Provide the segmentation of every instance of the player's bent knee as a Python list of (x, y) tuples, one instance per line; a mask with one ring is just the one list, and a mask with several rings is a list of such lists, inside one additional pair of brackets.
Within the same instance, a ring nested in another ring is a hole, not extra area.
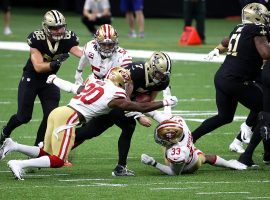
[(50, 167), (53, 168), (59, 168), (63, 166), (64, 164), (64, 160), (63, 160), (58, 157), (54, 155), (53, 155), (49, 156), (49, 157), (51, 165)]

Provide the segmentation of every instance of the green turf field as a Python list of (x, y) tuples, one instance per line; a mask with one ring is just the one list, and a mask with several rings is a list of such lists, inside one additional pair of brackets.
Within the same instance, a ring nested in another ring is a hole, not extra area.
[[(175, 177), (170, 177), (161, 174), (155, 169), (140, 163), (140, 154), (145, 153), (155, 157), (158, 161), (162, 162), (162, 155), (160, 146), (154, 143), (153, 136), (154, 123), (151, 128), (143, 128), (138, 125), (134, 134), (128, 160), (128, 167), (136, 172), (136, 177), (112, 177), (111, 173), (117, 162), (117, 142), (120, 131), (118, 127), (113, 127), (101, 136), (95, 139), (86, 142), (70, 155), (74, 166), (69, 168), (53, 169), (43, 169), (33, 173), (27, 173), (24, 181), (15, 181), (6, 164), (9, 159), (22, 159), (27, 158), (19, 153), (13, 153), (0, 162), (0, 199), (134, 199), (246, 199), (270, 199), (270, 177), (269, 172), (270, 168), (262, 163), (262, 145), (257, 149), (254, 156), (254, 161), (262, 167), (258, 170), (236, 171), (214, 167), (206, 165), (194, 174)], [(215, 72), (219, 66), (219, 63), (180, 61), (174, 61), (171, 79), (172, 92), (181, 100), (173, 110), (182, 114), (192, 131), (201, 123), (197, 121), (213, 115), (216, 111), (213, 78)], [(145, 26), (145, 39), (127, 39), (127, 26), (124, 18), (115, 18), (113, 24), (117, 29), (120, 35), (120, 46), (130, 49), (156, 50), (199, 53), (207, 53), (240, 21), (236, 20), (231, 21), (220, 19), (210, 19), (206, 21), (206, 45), (181, 47), (177, 44), (181, 33), (183, 23), (182, 19), (146, 19)], [(12, 114), (16, 113), (17, 105), (17, 88), (23, 67), (28, 57), (29, 52), (0, 50), (0, 126), (4, 125)], [(197, 142), (196, 146), (206, 153), (218, 154), (227, 159), (237, 159), (238, 155), (229, 151), (228, 147), (238, 131), (240, 125), (249, 111), (240, 105), (237, 110), (237, 120), (230, 124), (216, 130), (212, 133), (202, 138)], [(40, 26), (44, 10), (21, 9), (13, 9), (12, 22), (12, 29), (14, 35), (6, 37), (0, 35), (0, 41), (17, 41), (24, 42), (29, 33)], [(41, 108), (37, 98), (31, 122), (16, 129), (12, 135), (13, 139), (21, 143), (30, 145), (34, 143), (35, 135), (42, 116)], [(78, 15), (71, 13), (64, 13), (68, 23), (68, 28), (75, 31), (81, 39), (81, 46), (90, 39), (90, 35), (82, 24)], [(57, 75), (72, 82), (78, 59), (71, 57), (63, 66)], [(65, 105), (72, 95), (63, 92), (60, 105)]]

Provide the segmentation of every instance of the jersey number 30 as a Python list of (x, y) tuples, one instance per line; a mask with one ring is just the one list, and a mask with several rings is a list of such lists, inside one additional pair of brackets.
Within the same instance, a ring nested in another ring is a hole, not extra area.
[(74, 97), (75, 99), (79, 99), (85, 104), (91, 104), (98, 100), (104, 93), (104, 89), (93, 83), (88, 84), (90, 85), (86, 85), (84, 90), (79, 94)]

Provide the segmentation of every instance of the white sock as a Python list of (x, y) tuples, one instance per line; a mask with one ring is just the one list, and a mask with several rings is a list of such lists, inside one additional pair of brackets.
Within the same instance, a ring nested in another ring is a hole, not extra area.
[(22, 153), (32, 158), (34, 158), (38, 157), (38, 156), (40, 152), (40, 148), (36, 146), (30, 146), (17, 143), (16, 142), (15, 148), (14, 150)]
[(216, 162), (212, 165), (223, 167), (230, 167), (230, 163), (226, 160), (220, 157), (221, 156), (216, 156), (217, 160), (216, 158)]
[(23, 168), (49, 168), (50, 166), (50, 160), (48, 156), (41, 156), (43, 157), (29, 159), (27, 160), (21, 160), (17, 162), (19, 162), (18, 164)]

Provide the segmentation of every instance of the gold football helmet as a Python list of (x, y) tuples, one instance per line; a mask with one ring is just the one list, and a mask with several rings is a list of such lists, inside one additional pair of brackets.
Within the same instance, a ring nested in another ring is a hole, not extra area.
[(58, 41), (64, 38), (66, 33), (66, 21), (64, 16), (63, 15), (63, 14), (56, 10), (51, 10), (45, 13), (43, 21), (42, 23), (42, 26), (46, 35), (56, 41)]
[(267, 8), (263, 5), (259, 3), (249, 3), (251, 4), (247, 4), (242, 10), (242, 23), (249, 23), (264, 24), (268, 24), (269, 22), (269, 13)]
[(106, 77), (106, 78), (110, 80), (118, 87), (125, 89), (127, 84), (130, 82), (131, 82), (130, 72), (127, 70), (121, 67), (113, 67), (108, 73)]
[(154, 52), (150, 58), (145, 64), (145, 69), (150, 77), (153, 81), (155, 83), (159, 83), (163, 81), (165, 81), (170, 78), (169, 77), (171, 72), (171, 60), (170, 58), (166, 53), (162, 52)]
[(111, 57), (118, 47), (118, 34), (116, 30), (112, 26), (108, 24), (103, 24), (105, 25), (100, 26), (95, 35), (95, 39), (97, 43), (97, 49), (100, 54), (105, 57)]
[(155, 128), (154, 138), (156, 142), (156, 143), (161, 144), (161, 145), (166, 147), (174, 144), (178, 142), (184, 137), (182, 125), (177, 122), (173, 120), (165, 120), (157, 125), (156, 130)]

